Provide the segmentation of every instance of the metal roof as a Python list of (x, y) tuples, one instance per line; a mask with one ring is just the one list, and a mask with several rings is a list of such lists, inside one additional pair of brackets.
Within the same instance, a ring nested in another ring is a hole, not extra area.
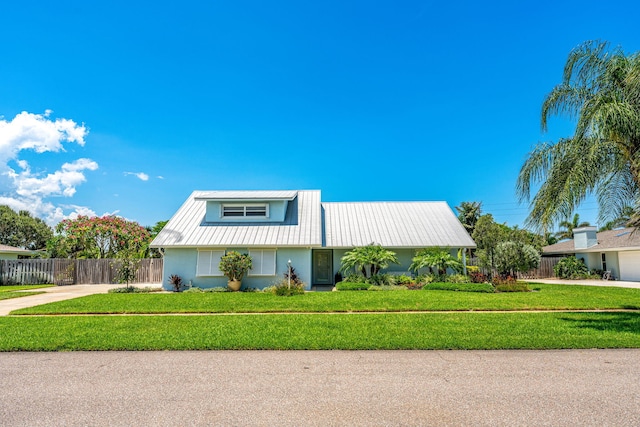
[(640, 232), (634, 228), (624, 228), (620, 229), (603, 231), (596, 234), (597, 244), (588, 248), (580, 249), (575, 249), (574, 243), (573, 239), (564, 241), (551, 245), (543, 247), (541, 251), (545, 254), (566, 254), (609, 251), (616, 250), (635, 250), (640, 249)]
[(287, 191), (200, 191), (197, 197), (198, 199), (209, 200), (252, 200), (256, 199), (263, 200), (293, 200), (299, 191), (292, 190)]
[(461, 248), (475, 248), (476, 245), (452, 211), (446, 202), (357, 202), (355, 203), (323, 203), (325, 226), (325, 239), (324, 246), (335, 248), (347, 248), (375, 243), (390, 248), (452, 247)]
[[(319, 247), (322, 243), (322, 229), (320, 201), (320, 190), (306, 190), (290, 192), (250, 191), (246, 192), (238, 191), (228, 192), (194, 191), (153, 241), (151, 247), (273, 247), (292, 246)], [(280, 223), (254, 222), (256, 223), (243, 222), (205, 223), (206, 200), (214, 198), (222, 200), (232, 199), (278, 199), (287, 198), (292, 195), (294, 199), (289, 202), (284, 222)]]
[[(319, 190), (305, 190), (301, 191), (231, 191), (194, 191), (153, 241), (151, 247), (280, 247), (287, 246), (310, 247), (349, 248), (375, 243), (390, 248), (452, 247), (461, 248), (475, 248), (475, 244), (446, 202), (387, 202), (321, 203)], [(289, 202), (284, 223), (244, 222), (205, 223), (205, 213), (207, 200), (287, 199), (293, 195), (293, 199)]]

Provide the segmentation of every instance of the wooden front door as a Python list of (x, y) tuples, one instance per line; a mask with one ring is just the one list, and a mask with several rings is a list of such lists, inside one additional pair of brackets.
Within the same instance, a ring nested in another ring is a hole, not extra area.
[(332, 250), (314, 250), (313, 253), (313, 274), (312, 272), (313, 285), (333, 285), (333, 277)]

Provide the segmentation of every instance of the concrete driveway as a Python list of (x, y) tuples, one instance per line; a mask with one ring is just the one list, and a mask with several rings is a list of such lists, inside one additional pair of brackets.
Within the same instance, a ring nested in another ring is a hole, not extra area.
[[(4, 300), (0, 300), (0, 316), (7, 316), (11, 311), (28, 307), (80, 297), (94, 294), (107, 293), (109, 289), (115, 288), (124, 286), (121, 284), (100, 284), (96, 285), (73, 285), (34, 289), (34, 291), (42, 291), (46, 293), (35, 295)], [(160, 287), (160, 284), (136, 284), (135, 287), (143, 287), (147, 286), (154, 287)]]
[(625, 426), (640, 426), (640, 350), (567, 350), (557, 351), (255, 351), (0, 353), (0, 424), (4, 426), (273, 426)]

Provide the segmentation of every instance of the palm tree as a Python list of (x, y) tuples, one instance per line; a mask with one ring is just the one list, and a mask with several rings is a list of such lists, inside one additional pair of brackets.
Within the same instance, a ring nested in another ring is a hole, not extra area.
[(469, 234), (472, 235), (475, 228), (475, 224), (481, 215), (482, 210), (481, 208), (482, 202), (461, 202), (460, 206), (454, 207), (458, 213), (458, 218)]
[(354, 268), (356, 272), (361, 272), (366, 277), (372, 276), (378, 274), (380, 270), (388, 267), (390, 263), (400, 264), (399, 263), (395, 252), (383, 248), (382, 246), (372, 243), (366, 246), (357, 247), (346, 253), (341, 259), (341, 271), (346, 272)]
[(463, 268), (462, 263), (457, 258), (453, 257), (447, 249), (435, 248), (426, 248), (418, 251), (412, 260), (412, 263), (409, 269), (418, 273), (419, 269), (426, 268), (435, 269), (440, 276), (446, 275), (447, 268), (450, 268), (459, 273)]
[(633, 207), (628, 206), (623, 209), (621, 214), (616, 218), (604, 224), (598, 231), (612, 230), (617, 228), (624, 227), (630, 222), (634, 214)]
[[(555, 115), (564, 115), (577, 121), (573, 136), (550, 143), (539, 143), (528, 156), (520, 171), (517, 182), (517, 192), (521, 201), (531, 201), (531, 210), (526, 224), (546, 231), (556, 222), (569, 217), (578, 205), (591, 193), (596, 193), (599, 205), (599, 221), (618, 217), (625, 205), (634, 206), (636, 220), (640, 211), (639, 199), (640, 193), (640, 52), (626, 55), (619, 46), (612, 50), (606, 42), (589, 41), (571, 51), (565, 66), (562, 82), (549, 93), (542, 106), (541, 119), (542, 130), (546, 131), (549, 118)], [(541, 184), (535, 196), (530, 200), (531, 190)]]
[(571, 221), (565, 220), (559, 223), (560, 228), (561, 227), (565, 229), (558, 231), (555, 235), (558, 241), (562, 240), (571, 239), (573, 238), (573, 231), (575, 228), (586, 227), (590, 226), (590, 222), (579, 222), (579, 214), (576, 213), (573, 217)]

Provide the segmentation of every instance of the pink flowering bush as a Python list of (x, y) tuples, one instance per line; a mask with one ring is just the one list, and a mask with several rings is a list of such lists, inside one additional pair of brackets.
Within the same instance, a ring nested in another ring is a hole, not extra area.
[(53, 248), (56, 252), (54, 256), (76, 258), (116, 258), (136, 256), (144, 256), (150, 242), (150, 232), (135, 221), (129, 221), (117, 216), (90, 217), (84, 216), (79, 216), (75, 219), (61, 221), (56, 228), (57, 235), (53, 242)]

